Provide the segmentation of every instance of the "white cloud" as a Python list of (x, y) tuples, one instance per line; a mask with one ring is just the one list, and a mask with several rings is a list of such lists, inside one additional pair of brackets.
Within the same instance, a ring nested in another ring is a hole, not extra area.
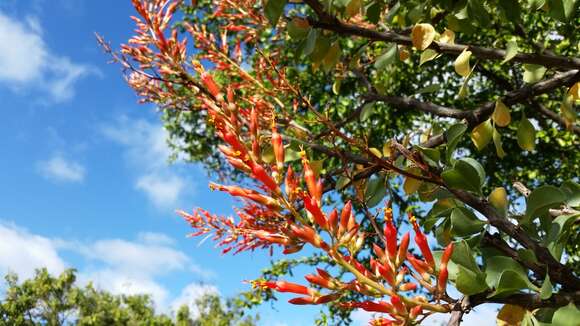
[(100, 75), (99, 70), (92, 66), (74, 63), (69, 58), (56, 55), (50, 52), (42, 37), (42, 28), (37, 18), (29, 16), (22, 22), (14, 19), (0, 12), (0, 83), (17, 92), (27, 92), (31, 90), (39, 90), (49, 94), (52, 101), (59, 102), (68, 100), (74, 96), (74, 84), (81, 78), (93, 74)]
[(57, 181), (66, 182), (83, 182), (85, 175), (85, 168), (81, 165), (79, 163), (67, 160), (60, 155), (56, 154), (48, 160), (39, 162), (38, 167), (39, 171), (45, 178)]
[(168, 134), (161, 124), (147, 121), (142, 119), (132, 120), (126, 117), (122, 117), (115, 122), (102, 127), (101, 132), (107, 138), (125, 147), (125, 157), (132, 168), (138, 172), (135, 182), (135, 188), (143, 192), (156, 207), (164, 209), (179, 207), (185, 194), (192, 194), (191, 180), (179, 172), (179, 167), (175, 164), (169, 165), (168, 160), (171, 154), (171, 150), (166, 141)]
[(91, 282), (98, 288), (117, 294), (150, 294), (158, 308), (165, 312), (169, 312), (177, 302), (188, 302), (189, 299), (210, 291), (217, 292), (217, 288), (211, 285), (202, 285), (188, 284), (182, 292), (173, 296), (162, 282), (162, 277), (173, 275), (180, 272), (189, 274), (194, 273), (202, 279), (211, 274), (192, 262), (186, 254), (175, 247), (175, 241), (166, 235), (158, 233), (140, 233), (136, 241), (121, 239), (102, 239), (92, 242), (51, 238), (40, 236), (11, 224), (3, 223), (0, 219), (0, 275), (9, 271), (16, 272), (22, 280), (33, 276), (36, 268), (46, 267), (51, 274), (57, 274), (70, 266), (63, 258), (63, 254), (77, 254), (86, 260), (85, 266), (75, 266), (79, 271), (78, 277), (80, 285)]
[(184, 288), (181, 293), (171, 304), (171, 310), (176, 311), (183, 305), (189, 306), (192, 317), (195, 318), (200, 315), (194, 302), (206, 294), (219, 294), (218, 288), (212, 285), (195, 283), (191, 283)]
[(59, 255), (55, 242), (51, 239), (30, 233), (13, 225), (7, 224), (0, 223), (0, 273), (4, 274), (10, 271), (16, 273), (22, 278), (28, 278), (34, 275), (34, 270), (45, 266), (50, 273), (61, 273), (65, 268), (65, 263)]

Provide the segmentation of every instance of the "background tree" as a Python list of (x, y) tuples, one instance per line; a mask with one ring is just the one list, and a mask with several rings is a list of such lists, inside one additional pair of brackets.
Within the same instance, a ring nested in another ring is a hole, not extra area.
[(156, 313), (153, 302), (148, 295), (114, 295), (102, 290), (97, 290), (90, 284), (84, 287), (76, 286), (76, 272), (71, 269), (64, 271), (60, 276), (51, 276), (45, 268), (36, 272), (34, 278), (19, 282), (15, 274), (6, 275), (7, 288), (0, 304), (0, 325), (7, 325), (161, 325), (175, 326), (232, 325), (239, 325), (248, 326), (255, 325), (255, 318), (246, 315), (231, 301), (224, 303), (216, 294), (208, 294), (196, 300), (193, 304), (198, 313), (192, 314), (188, 305), (181, 306), (175, 316), (175, 320), (164, 314)]
[[(184, 215), (200, 235), (212, 232), (228, 252), (283, 245), (286, 254), (299, 251), (307, 242), (324, 253), (307, 259), (277, 264), (256, 284), (264, 298), (271, 298), (271, 289), (308, 295), (292, 303), (330, 303), (331, 312), (343, 317), (353, 308), (387, 313), (391, 317), (374, 320), (379, 324), (418, 322), (434, 312), (454, 312), (450, 324), (457, 324), (468, 310), (486, 302), (507, 303), (497, 317), (527, 323), (573, 323), (580, 287), (578, 272), (578, 171), (580, 159), (575, 107), (579, 98), (578, 7), (575, 1), (398, 1), (362, 0), (323, 1), (196, 1), (186, 4), (179, 1), (136, 1), (138, 34), (117, 54), (101, 41), (126, 70), (129, 83), (144, 100), (159, 105), (176, 150), (188, 153), (191, 160), (202, 162), (224, 180), (232, 180), (245, 187), (212, 185), (244, 200), (237, 219), (220, 218), (203, 211)], [(448, 248), (446, 260), (430, 253), (420, 227), (413, 223), (422, 263), (412, 248), (405, 258), (407, 237), (397, 239), (396, 228), (405, 231), (405, 210), (414, 214), (424, 230), (432, 231), (439, 246)], [(297, 263), (327, 266), (307, 279), (314, 287), (330, 289), (329, 295), (295, 285), (271, 281)], [(399, 296), (400, 286), (414, 280), (425, 297)], [(352, 221), (338, 228), (336, 214), (321, 212), (334, 206), (346, 213), (342, 221)], [(462, 298), (450, 298), (444, 290), (447, 279), (463, 294)], [(381, 218), (373, 210), (386, 196), (392, 204)], [(394, 247), (404, 256), (384, 255)], [(179, 19), (171, 26), (172, 16), (179, 7)], [(356, 279), (349, 283), (341, 281), (346, 274)], [(389, 279), (400, 270), (400, 280)]]

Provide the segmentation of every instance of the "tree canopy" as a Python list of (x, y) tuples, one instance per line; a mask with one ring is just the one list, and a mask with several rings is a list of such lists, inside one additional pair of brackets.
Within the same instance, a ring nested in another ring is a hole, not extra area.
[[(308, 259), (294, 259), (275, 265), (253, 284), (260, 298), (272, 299), (272, 290), (303, 295), (289, 301), (295, 304), (328, 304), (331, 317), (348, 321), (349, 310), (358, 309), (385, 314), (371, 321), (377, 325), (414, 324), (435, 313), (452, 313), (450, 324), (459, 324), (463, 315), (479, 304), (504, 303), (497, 320), (504, 323), (571, 325), (578, 316), (580, 259), (578, 255), (580, 135), (575, 112), (580, 96), (580, 45), (579, 40), (580, 10), (575, 0), (515, 1), (475, 0), (387, 1), (380, 0), (292, 1), (282, 0), (200, 1), (135, 0), (137, 33), (117, 54), (101, 39), (106, 50), (124, 67), (129, 84), (144, 101), (159, 105), (175, 151), (205, 165), (223, 184), (211, 184), (212, 189), (228, 192), (242, 201), (236, 217), (220, 217), (203, 210), (182, 214), (199, 235), (212, 234), (226, 252), (282, 247), (285, 254), (295, 255), (307, 244), (320, 252)], [(295, 263), (324, 267), (306, 277), (310, 287), (279, 280)], [(450, 297), (446, 285), (452, 284), (463, 297)], [(410, 246), (408, 229), (413, 229), (415, 246)], [(438, 244), (429, 243), (424, 232), (432, 234)], [(387, 200), (383, 213), (376, 208)]]
[(191, 312), (190, 305), (185, 304), (180, 307), (173, 318), (165, 314), (156, 312), (154, 304), (148, 295), (114, 295), (106, 291), (96, 289), (92, 284), (82, 287), (76, 284), (76, 270), (69, 269), (54, 277), (45, 268), (36, 271), (35, 277), (19, 282), (16, 274), (9, 274), (5, 276), (7, 288), (0, 302), (0, 324), (17, 326), (34, 325), (145, 325), (172, 326), (224, 326), (231, 325), (250, 326), (255, 325), (256, 319), (250, 316), (245, 316), (242, 310), (232, 301), (225, 302), (215, 294), (206, 294), (190, 304), (195, 310), (195, 314)]

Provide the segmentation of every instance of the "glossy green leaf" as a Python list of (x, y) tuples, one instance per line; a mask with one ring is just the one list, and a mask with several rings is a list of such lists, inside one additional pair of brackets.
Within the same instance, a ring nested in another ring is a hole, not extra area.
[(442, 173), (442, 177), (446, 184), (453, 188), (463, 189), (477, 193), (481, 193), (481, 188), (484, 182), (485, 176), (485, 172), (482, 166), (476, 160), (469, 158), (463, 158), (456, 161), (453, 168), (447, 170)]
[(393, 43), (388, 46), (386, 50), (382, 55), (377, 58), (374, 65), (376, 69), (380, 70), (384, 69), (389, 65), (394, 64), (397, 60), (397, 45)]
[(463, 207), (460, 207), (453, 209), (450, 218), (451, 218), (451, 230), (452, 234), (461, 237), (469, 236), (470, 235), (481, 232), (483, 227), (486, 223), (483, 221), (478, 219), (472, 211)]
[(536, 217), (545, 214), (549, 208), (553, 208), (558, 206), (566, 200), (565, 193), (558, 188), (550, 185), (546, 185), (537, 188), (533, 190), (527, 199), (526, 213), (526, 217), (528, 218)]
[(545, 279), (543, 282), (540, 292), (540, 297), (542, 300), (546, 300), (550, 298), (552, 295), (552, 286), (549, 275), (547, 273)]
[(521, 274), (515, 271), (511, 270), (504, 270), (501, 274), (497, 283), (495, 287), (495, 291), (491, 293), (488, 297), (496, 297), (503, 296), (515, 293), (522, 289), (526, 289), (528, 287), (528, 283), (527, 279), (528, 278), (524, 279)]
[(462, 266), (458, 266), (458, 270), (457, 277), (455, 282), (455, 286), (459, 292), (465, 295), (471, 295), (483, 292), (483, 291), (487, 290), (487, 286), (485, 282), (485, 274), (480, 273), (476, 273)]
[(565, 326), (577, 326), (580, 319), (580, 311), (577, 306), (573, 303), (569, 303), (568, 305), (560, 308), (555, 311), (552, 320), (552, 325)]
[(461, 137), (467, 129), (467, 125), (462, 123), (458, 123), (451, 126), (445, 133), (445, 138), (447, 142), (446, 157), (447, 161), (449, 162), (456, 147), (458, 143), (461, 139)]
[(452, 255), (451, 260), (457, 264), (477, 274), (481, 274), (481, 271), (476, 262), (473, 255), (471, 250), (468, 244), (464, 239), (460, 241), (455, 243), (454, 248)]
[(268, 0), (265, 4), (264, 8), (265, 14), (266, 17), (273, 26), (276, 26), (279, 20), (279, 19), (284, 11), (284, 8), (287, 2), (287, 0)]

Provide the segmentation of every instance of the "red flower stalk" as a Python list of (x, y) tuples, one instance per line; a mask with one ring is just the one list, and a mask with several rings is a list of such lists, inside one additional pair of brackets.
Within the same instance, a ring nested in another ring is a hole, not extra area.
[(410, 239), (410, 235), (408, 231), (402, 238), (398, 249), (397, 257), (396, 262), (395, 261), (396, 266), (400, 266), (404, 261), (406, 257), (408, 249)]
[(327, 221), (325, 216), (318, 205), (317, 201), (313, 198), (307, 195), (304, 195), (303, 199), (306, 210), (312, 215), (315, 222), (317, 224), (323, 229), (326, 230), (328, 229)]
[(445, 249), (442, 255), (441, 262), (439, 269), (439, 271), (437, 287), (439, 293), (444, 293), (446, 289), (448, 275), (448, 271), (447, 266), (448, 262), (451, 257), (453, 250), (453, 243), (450, 243)]
[(385, 219), (384, 234), (387, 244), (387, 251), (391, 260), (394, 261), (397, 253), (397, 230), (394, 225), (392, 220), (392, 212), (391, 208), (385, 208)]
[(258, 119), (258, 112), (255, 106), (251, 108), (250, 115), (250, 132), (255, 141), (258, 137), (259, 122)]
[(273, 192), (275, 193), (279, 193), (280, 191), (278, 185), (274, 180), (265, 170), (262, 166), (254, 162), (252, 162), (251, 168), (254, 176), (257, 179), (269, 189)]
[(413, 226), (415, 233), (415, 241), (426, 261), (431, 268), (435, 268), (435, 264), (433, 256), (428, 244), (427, 238), (421, 230), (417, 222), (415, 217), (410, 213), (408, 215), (411, 222)]
[(217, 98), (220, 93), (220, 89), (218, 85), (216, 83), (213, 78), (209, 73), (205, 72), (203, 72), (200, 77), (202, 81), (206, 87), (208, 92), (213, 96)]

